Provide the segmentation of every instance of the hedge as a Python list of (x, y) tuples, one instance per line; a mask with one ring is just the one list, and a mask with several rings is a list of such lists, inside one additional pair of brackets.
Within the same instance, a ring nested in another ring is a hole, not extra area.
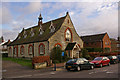
[(87, 52), (103, 52), (103, 49), (101, 48), (84, 48), (89, 51)]
[(47, 62), (48, 67), (50, 64), (51, 66), (50, 60), (50, 56), (37, 56), (32, 58), (32, 62), (33, 68), (35, 63), (40, 63)]

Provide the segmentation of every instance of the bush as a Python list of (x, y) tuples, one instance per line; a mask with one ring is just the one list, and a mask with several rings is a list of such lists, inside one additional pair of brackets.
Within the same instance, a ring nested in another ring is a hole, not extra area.
[(2, 57), (8, 57), (8, 53), (2, 53)]
[[(50, 55), (51, 53), (51, 56), (50, 56), (54, 64), (55, 63), (59, 63), (67, 61), (68, 59), (66, 52), (61, 50), (62, 49), (58, 47), (54, 47), (51, 51)], [(64, 56), (62, 56), (62, 52), (64, 52)]]
[(110, 52), (110, 48), (105, 48), (104, 51), (105, 53)]

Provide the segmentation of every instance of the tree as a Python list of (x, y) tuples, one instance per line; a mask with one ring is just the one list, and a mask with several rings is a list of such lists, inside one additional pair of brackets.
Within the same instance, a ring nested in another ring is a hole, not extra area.
[[(66, 61), (68, 59), (67, 55), (65, 51), (62, 51), (60, 47), (54, 47), (51, 51), (50, 55), (51, 53), (51, 56), (50, 56), (53, 62), (54, 63), (58, 63)], [(64, 56), (62, 56), (62, 52), (64, 52)]]
[(81, 50), (82, 56), (83, 57), (87, 59), (91, 58), (90, 57), (90, 55), (89, 55), (87, 50), (84, 48)]

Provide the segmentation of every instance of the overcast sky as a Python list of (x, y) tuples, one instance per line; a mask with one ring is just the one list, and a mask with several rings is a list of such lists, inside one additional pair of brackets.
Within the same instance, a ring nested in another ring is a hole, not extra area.
[(78, 34), (81, 36), (87, 35), (96, 34), (107, 32), (111, 39), (112, 38), (117, 38), (118, 34), (118, 3), (116, 2), (2, 2), (2, 7), (1, 5), (0, 10), (2, 9), (1, 14), (0, 12), (0, 17), (2, 20), (2, 22), (0, 24), (0, 29), (2, 32), (2, 34), (6, 40), (10, 39), (13, 40), (17, 37), (18, 33), (23, 29), (21, 28), (28, 28), (38, 24), (38, 17), (41, 11), (43, 19), (43, 22), (51, 21), (50, 20), (58, 18), (66, 15), (67, 10), (68, 11), (73, 22), (75, 28)]

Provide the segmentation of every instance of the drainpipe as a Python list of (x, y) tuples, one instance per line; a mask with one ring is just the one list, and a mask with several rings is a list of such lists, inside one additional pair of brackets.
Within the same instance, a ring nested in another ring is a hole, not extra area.
[(13, 47), (13, 59), (14, 57), (14, 45)]
[(100, 39), (101, 43), (102, 52), (103, 54), (103, 41), (101, 40)]
[(34, 56), (34, 42), (33, 44), (33, 58)]

